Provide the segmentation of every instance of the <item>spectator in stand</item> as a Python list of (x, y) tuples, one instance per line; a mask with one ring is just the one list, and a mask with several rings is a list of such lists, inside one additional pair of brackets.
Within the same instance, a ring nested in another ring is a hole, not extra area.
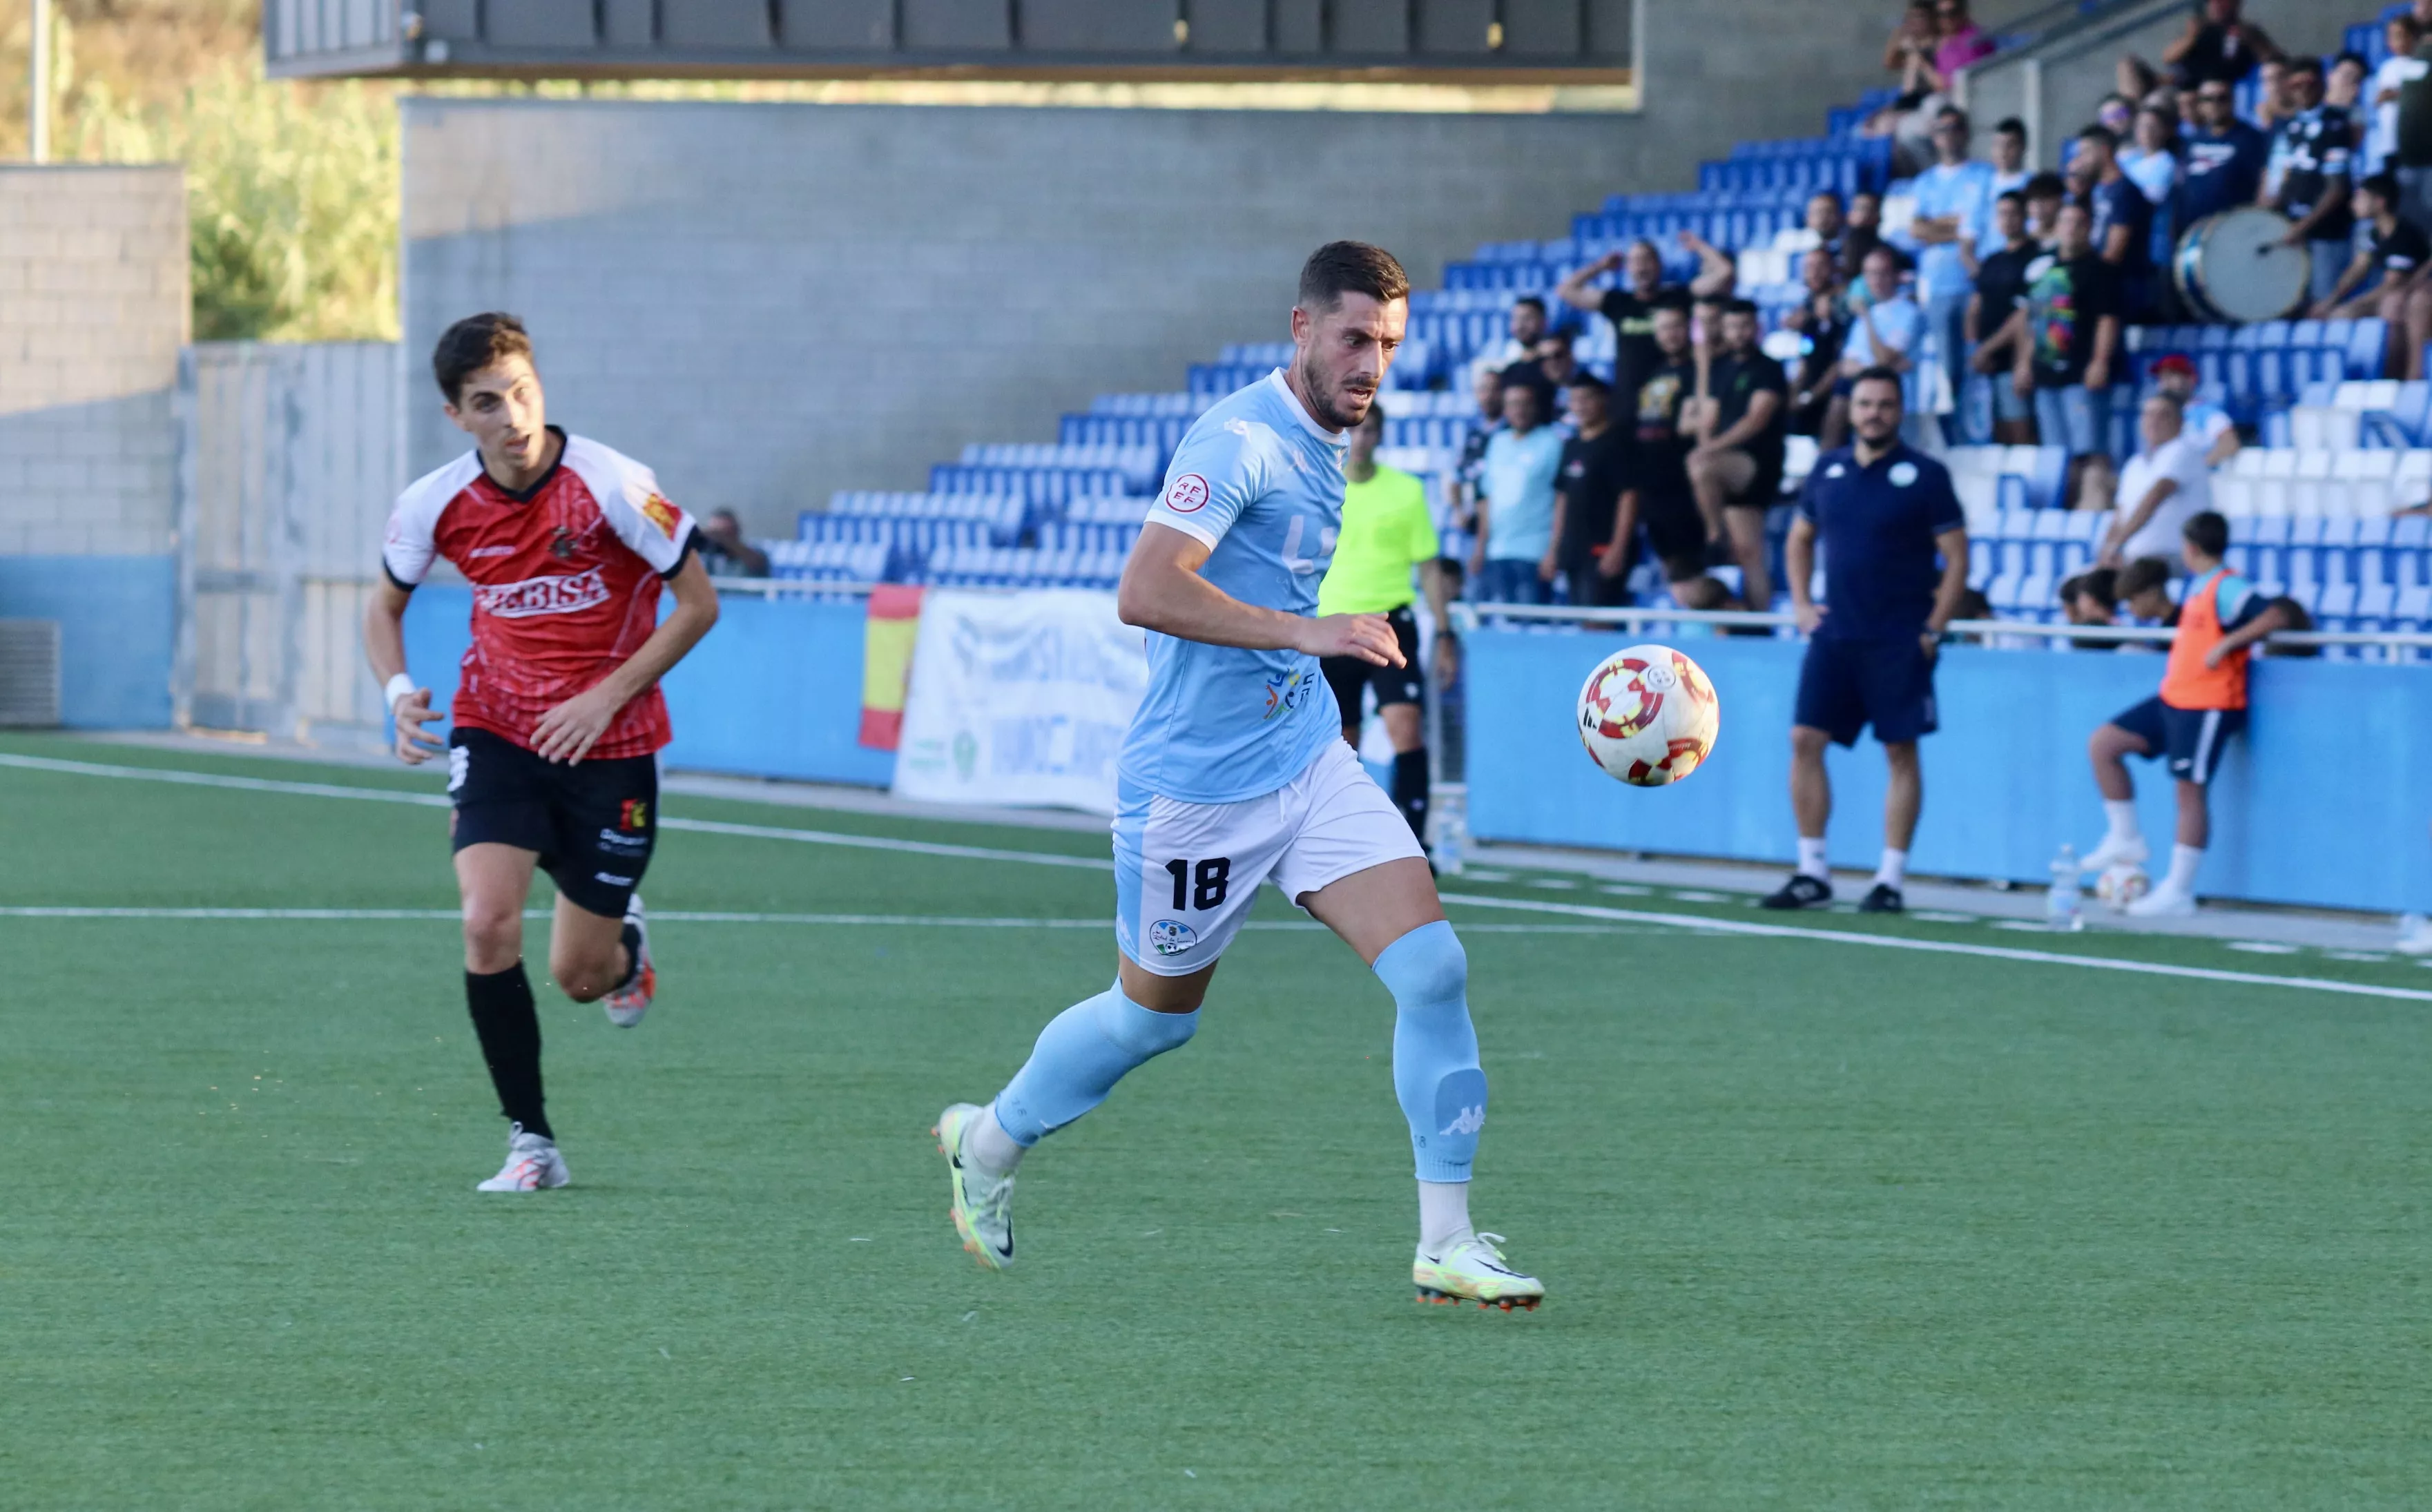
[[(2150, 628), (2175, 628), (2179, 618), (2179, 605), (2169, 595), (2169, 586), (2177, 574), (2177, 557), (2138, 557), (2119, 570), (2115, 587), (2119, 600), (2135, 625)], [(2124, 649), (2150, 650), (2150, 643), (2124, 642)]]
[(2342, 52), (2333, 59), (2325, 73), (2324, 102), (2346, 114), (2351, 124), (2351, 145), (2359, 156), (2364, 150), (2370, 125), (2369, 102), (2365, 97), (2365, 87), (2372, 68), (2364, 57), (2354, 52)]
[(1556, 482), (1555, 525), (1558, 562), (1572, 605), (1605, 607), (1628, 603), (1627, 578), (1630, 544), (1616, 527), (1627, 497), (1633, 521), (1636, 512), (1633, 434), (1612, 422), (1609, 388), (1591, 374), (1582, 374), (1568, 389), (1574, 435), (1562, 447)]
[(698, 547), (709, 575), (714, 578), (769, 578), (771, 569), (768, 556), (746, 538), (739, 519), (732, 510), (720, 509), (697, 523)]
[(1515, 382), (1527, 384), (1538, 393), (1538, 414), (1551, 416), (1566, 413), (1567, 405), (1563, 391), (1580, 371), (1575, 360), (1572, 332), (1557, 330), (1543, 332), (1529, 355), (1503, 370), (1502, 380), (1507, 387)]
[(2017, 394), (2033, 395), (2041, 444), (2063, 446), (2079, 458), (2100, 456), (2106, 448), (2110, 379), (2120, 335), (2118, 270), (2095, 253), (2091, 244), (2092, 213), (2085, 204), (2071, 202), (2060, 209), (2055, 248), (2029, 264), (2024, 336), (2014, 358), (2013, 381)]
[(1530, 359), (1548, 328), (1546, 308), (1543, 299), (1536, 294), (1523, 294), (1513, 301), (1508, 314), (1507, 336), (1499, 343), (1478, 353), (1473, 360), (1474, 368), (1498, 373), (1512, 364)]
[[(1555, 289), (1556, 297), (1582, 312), (1600, 313), (1614, 327), (1616, 348), (1614, 374), (1615, 389), (1624, 394), (1635, 393), (1637, 375), (1660, 361), (1653, 334), (1653, 312), (1657, 302), (1666, 294), (1661, 255), (1652, 244), (1643, 240), (1632, 243), (1625, 254), (1609, 254), (1577, 270)], [(1593, 288), (1595, 279), (1616, 269), (1623, 271), (1625, 285), (1606, 292)]]
[(1713, 245), (1696, 232), (1684, 227), (1677, 235), (1678, 244), (1697, 257), (1700, 266), (1688, 286), (1693, 297), (1719, 299), (1730, 296), (1735, 289), (1737, 274), (1736, 263), (1731, 256)]
[(1697, 392), (1698, 365), (1691, 344), (1688, 311), (1676, 297), (1654, 310), (1654, 335), (1659, 350), (1659, 363), (1639, 373), (1632, 407), (1637, 488), (1635, 518), (1625, 500), (1620, 532), (1643, 526), (1656, 557), (1669, 564), (1686, 558), (1692, 572), (1701, 572), (1714, 537), (1698, 509), (1687, 468), (1694, 417), (1690, 402)]
[(1550, 603), (1555, 563), (1553, 533), (1554, 488), (1563, 439), (1546, 424), (1538, 409), (1538, 391), (1524, 381), (1506, 380), (1502, 399), (1505, 427), (1493, 434), (1486, 448), (1470, 572), (1479, 601), (1533, 604)]
[(2122, 318), (2130, 322), (2141, 321), (2151, 313), (2151, 253), (2153, 205), (2118, 164), (2119, 141), (2107, 127), (2096, 126), (2085, 128), (2077, 138), (2078, 149), (2070, 167), (2071, 187), (2092, 211), (2092, 238), (2096, 254), (2118, 270)]
[(2281, 98), (2287, 113), (2274, 131), (2260, 202), (2286, 214), (2294, 224), (2284, 240), (2286, 244), (2310, 246), (2313, 269), (2312, 298), (2327, 298), (2349, 260), (2348, 246), (2355, 227), (2348, 185), (2353, 140), (2352, 125), (2346, 113), (2323, 102), (2323, 73), (2319, 59), (2302, 57), (2288, 60)]
[(2136, 55), (2130, 54), (2120, 57), (2115, 67), (2115, 90), (2119, 96), (2130, 101), (2141, 101), (2165, 85), (2165, 80), (2153, 67)]
[(2034, 170), (2028, 160), (2029, 142), (2027, 127), (2019, 117), (2004, 117), (1994, 128), (1991, 185), (1993, 195), (2021, 190), (2034, 176)]
[(2370, 88), (2370, 121), (2363, 164), (2368, 175), (2384, 171), (2389, 166), (2397, 147), (2399, 95), (2402, 87), (2432, 72), (2432, 64), (2415, 55), (2423, 38), (2422, 28), (2412, 13), (2401, 13), (2390, 18), (2384, 28), (2388, 56), (2373, 75)]
[(2139, 417), (2140, 449), (2122, 470), (2111, 523), (2097, 551), (2098, 564), (2117, 568), (2137, 558), (2168, 556), (2177, 543), (2185, 521), (2211, 508), (2210, 470), (2200, 437), (2185, 433), (2183, 410), (2177, 398), (2158, 391), (2146, 399)]
[[(2118, 596), (2114, 569), (2097, 566), (2063, 581), (2057, 595), (2067, 623), (2072, 626), (2107, 627), (2116, 624)], [(2092, 638), (2063, 643), (2078, 649), (2117, 649), (2119, 642), (2105, 639)]]
[(2116, 138), (2125, 141), (2132, 127), (2136, 106), (2135, 99), (2117, 93), (2107, 96), (2099, 104), (2093, 124), (2112, 132)]
[(2022, 191), (2028, 217), (2028, 233), (2041, 246), (2049, 250), (2057, 244), (2059, 210), (2070, 197), (2067, 181), (2057, 173), (2043, 171), (2035, 175)]
[[(1949, 393), (1955, 397), (1963, 385), (1967, 354), (1966, 316), (1973, 289), (1965, 246), (1988, 218), (1993, 189), (1990, 166), (1968, 159), (1971, 132), (1968, 114), (1955, 107), (1946, 107), (1937, 115), (1933, 137), (1936, 161), (1912, 183), (1915, 216), (1903, 235), (1916, 244), (1920, 300)], [(1963, 439), (1955, 408), (1942, 419), (1946, 441), (1955, 445)]]
[(1799, 238), (1801, 251), (1820, 246), (1832, 254), (1837, 263), (1842, 254), (1847, 232), (1847, 225), (1843, 203), (1837, 193), (1825, 189), (1810, 195), (1804, 207), (1803, 233)]
[[(1810, 638), (1799, 677), (1794, 713), (1791, 793), (1798, 835), (1798, 870), (1763, 906), (1783, 910), (1820, 906), (1832, 899), (1825, 840), (1832, 799), (1824, 757), (1828, 744), (1850, 746), (1869, 724), (1889, 765), (1882, 863), (1859, 909), (1871, 913), (1901, 912), (1905, 865), (1923, 796), (1916, 742), (1937, 728), (1933, 679), (1942, 632), (1956, 615), (1969, 563), (1964, 516), (1946, 467), (1902, 443), (1901, 378), (1872, 368), (1859, 377), (1851, 398), (1855, 446), (1824, 454), (1805, 482), (1783, 553), (1797, 624)], [(1823, 604), (1810, 597), (1819, 541), (1829, 573)]]
[(2284, 106), (2286, 71), (2286, 60), (2274, 59), (2262, 64), (2257, 71), (2257, 87), (2255, 103), (2249, 118), (2269, 136), (2288, 113)]
[(2151, 371), (2157, 391), (2180, 402), (2184, 431), (2204, 449), (2207, 467), (2217, 472), (2241, 450), (2242, 441), (2228, 412), (2221, 407), (2195, 397), (2199, 374), (2193, 361), (2183, 353), (2167, 353), (2155, 361)]
[[(2027, 268), (2044, 251), (2027, 231), (2025, 203), (2021, 194), (2011, 191), (1998, 195), (1994, 214), (1995, 243), (1974, 264), (1975, 280), (1965, 316), (1965, 332), (1971, 368), (1979, 374), (2006, 375), (2016, 367), (2017, 348), (2024, 342)], [(2033, 444), (2035, 432), (2032, 395), (2018, 394), (2011, 383), (1997, 377), (1992, 388), (1995, 442), (2003, 445)]]
[(1936, 0), (1937, 39), (1932, 60), (1934, 87), (1941, 92), (1950, 93), (1955, 89), (1958, 74), (1994, 54), (1998, 49), (1998, 42), (1970, 17), (1967, 0)]
[(1858, 315), (1844, 350), (1839, 395), (1846, 399), (1858, 374), (1880, 368), (1900, 374), (1912, 395), (1917, 389), (1917, 349), (1925, 332), (1925, 313), (1903, 291), (1898, 254), (1888, 246), (1876, 246), (1866, 259), (1863, 286), (1852, 297)]
[(2179, 154), (2179, 122), (2176, 112), (2150, 104), (2139, 109), (2135, 118), (2133, 142), (2120, 149), (2117, 160), (2123, 173), (2134, 182), (2159, 215), (2172, 204), (2181, 176)]
[(1875, 248), (1883, 244), (1880, 232), (1881, 194), (1862, 190), (1850, 197), (1848, 208), (1846, 227), (1842, 241), (1841, 270), (1844, 279), (1854, 281), (1863, 277), (1866, 260)]
[[(1481, 367), (1477, 370), (1473, 381), (1475, 401), (1478, 410), (1478, 422), (1467, 431), (1454, 474), (1449, 522), (1455, 534), (1474, 535), (1482, 481), (1485, 450), (1492, 436), (1502, 423), (1502, 382), (1499, 371)], [(1455, 555), (1450, 542), (1445, 548), (1448, 555)]]
[(2184, 139), (2184, 179), (2179, 201), (2180, 225), (2188, 226), (2225, 210), (2255, 203), (2272, 146), (2268, 134), (2236, 116), (2234, 85), (2224, 80), (2204, 82), (2195, 92), (2197, 125)]
[(2190, 12), (2184, 33), (2166, 46), (2161, 56), (2183, 90), (2216, 81), (2236, 86), (2261, 63), (2283, 57), (2280, 49), (2262, 29), (2242, 19), (2242, 0), (2205, 0), (2201, 8)]
[[(1792, 434), (1825, 436), (1833, 404), (1834, 380), (1852, 318), (1838, 274), (1837, 260), (1830, 249), (1820, 246), (1809, 249), (1801, 259), (1800, 273), (1805, 294), (1800, 304), (1783, 317), (1782, 327), (1801, 337), (1803, 349), (1797, 367), (1790, 403)], [(1837, 435), (1822, 443), (1827, 449), (1839, 444)]]
[(1718, 520), (1733, 559), (1741, 566), (1748, 602), (1770, 606), (1771, 589), (1765, 553), (1765, 526), (1768, 510), (1780, 499), (1785, 456), (1787, 379), (1780, 363), (1761, 349), (1759, 311), (1752, 302), (1733, 299), (1723, 308), (1719, 349), (1710, 361), (1706, 383), (1707, 402), (1693, 418), (1694, 445), (1686, 459), (1688, 477), (1711, 536)]
[(2191, 577), (2157, 696), (2122, 713), (2092, 734), (2088, 750), (2106, 815), (2107, 834), (2081, 863), (2089, 873), (2144, 862), (2150, 852), (2137, 823), (2126, 756), (2165, 757), (2179, 790), (2176, 839), (2168, 874), (2145, 897), (2127, 905), (2131, 916), (2188, 916), (2197, 911), (2193, 885), (2209, 836), (2206, 791), (2223, 744), (2246, 724), (2248, 647), (2286, 623), (2284, 612), (2223, 563), (2229, 530), (2222, 516), (2206, 511), (2186, 520), (2181, 538), (2181, 559)]
[[(2390, 359), (2392, 375), (2410, 380), (2424, 378), (2424, 344), (2432, 336), (2432, 280), (2427, 280), (2427, 267), (2432, 267), (2432, 237), (2399, 216), (2400, 189), (2395, 176), (2386, 173), (2369, 176), (2356, 187), (2356, 209), (2369, 228), (2370, 241), (2360, 245), (2331, 293), (2311, 311), (2315, 318), (2378, 318), (2387, 322), (2393, 336)], [(2356, 294), (2369, 280), (2377, 278), (2371, 288)]]

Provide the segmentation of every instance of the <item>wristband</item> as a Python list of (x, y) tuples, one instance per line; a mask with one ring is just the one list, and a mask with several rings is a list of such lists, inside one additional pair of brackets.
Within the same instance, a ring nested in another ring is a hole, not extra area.
[(389, 680), (384, 688), (384, 701), (393, 714), (399, 700), (415, 693), (418, 689), (410, 675), (401, 672)]

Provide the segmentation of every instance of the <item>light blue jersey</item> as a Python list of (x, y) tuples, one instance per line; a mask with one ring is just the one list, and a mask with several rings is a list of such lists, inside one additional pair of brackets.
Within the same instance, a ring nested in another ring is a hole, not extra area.
[[(1278, 370), (1214, 405), (1195, 421), (1169, 464), (1163, 490), (1145, 521), (1180, 530), (1211, 548), (1200, 575), (1241, 603), (1310, 616), (1336, 544), (1345, 486), (1343, 463), (1348, 438), (1323, 429), (1304, 410)], [(1339, 711), (1314, 657), (1290, 650), (1258, 651), (1202, 644), (1149, 630), (1146, 639), (1151, 681), (1120, 754), (1120, 778), (1157, 797), (1204, 805), (1236, 802), (1282, 789), (1341, 734)]]

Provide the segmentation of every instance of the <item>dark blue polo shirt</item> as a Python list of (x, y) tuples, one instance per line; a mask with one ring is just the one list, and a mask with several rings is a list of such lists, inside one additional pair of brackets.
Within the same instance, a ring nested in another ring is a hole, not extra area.
[(1803, 486), (1798, 509), (1816, 527), (1827, 582), (1826, 613), (1818, 633), (1841, 639), (1888, 639), (1919, 635), (1931, 613), (1940, 576), (1935, 536), (1964, 526), (1965, 517), (1945, 465), (1900, 443), (1871, 464), (1861, 468), (1850, 446), (1820, 456)]
[(2216, 134), (2198, 126), (2183, 136), (2184, 179), (2179, 192), (2178, 224), (2183, 227), (2222, 210), (2255, 203), (2270, 152), (2270, 139), (2263, 131), (2243, 121), (2233, 121), (2223, 132)]

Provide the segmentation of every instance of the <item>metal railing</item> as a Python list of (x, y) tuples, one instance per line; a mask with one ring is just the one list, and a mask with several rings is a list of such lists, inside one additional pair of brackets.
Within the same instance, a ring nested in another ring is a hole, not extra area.
[[(1623, 625), (1688, 624), (1725, 628), (1797, 629), (1794, 615), (1784, 613), (1740, 611), (1698, 611), (1640, 606), (1608, 608), (1463, 603), (1451, 606), (1456, 629), (1466, 634), (1486, 620), (1504, 619), (1576, 625), (1583, 629)], [(1953, 621), (1947, 629), (1954, 636), (2018, 636), (2102, 645), (2146, 643), (2167, 645), (2176, 632), (2163, 627), (2093, 626), (1990, 619)], [(2379, 647), (2390, 649), (2432, 647), (2432, 633), (2418, 631), (2283, 631), (2266, 636), (2264, 645), (2292, 647)]]

